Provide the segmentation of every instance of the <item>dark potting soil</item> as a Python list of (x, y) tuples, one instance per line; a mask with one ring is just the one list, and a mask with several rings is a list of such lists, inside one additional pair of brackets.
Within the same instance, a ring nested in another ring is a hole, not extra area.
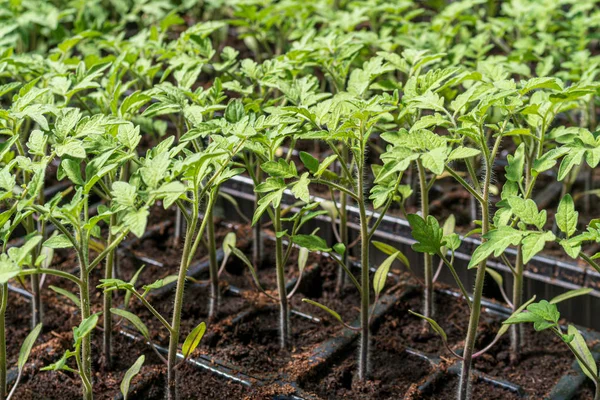
[[(418, 400), (446, 400), (455, 398), (458, 388), (458, 378), (456, 375), (444, 374), (430, 386), (431, 392), (419, 394), (415, 393), (410, 399)], [(473, 400), (515, 400), (520, 398), (517, 394), (501, 387), (496, 386), (481, 380), (476, 380), (471, 387)]]
[(314, 374), (302, 384), (304, 390), (315, 394), (323, 399), (392, 399), (403, 398), (411, 387), (416, 387), (432, 370), (431, 363), (419, 357), (406, 352), (402, 345), (380, 333), (372, 336), (372, 343), (370, 360), (371, 376), (369, 381), (362, 383), (357, 379), (357, 349), (353, 345), (353, 350), (345, 353), (343, 358), (339, 359), (331, 366)]
[(242, 322), (235, 325), (230, 329), (219, 332), (211, 344), (210, 348), (202, 347), (201, 352), (219, 361), (232, 368), (238, 368), (245, 373), (251, 376), (275, 379), (284, 374), (301, 375), (304, 371), (297, 370), (310, 355), (313, 347), (323, 341), (332, 337), (335, 333), (340, 331), (340, 327), (333, 325), (325, 326), (298, 316), (292, 315), (290, 319), (291, 335), (291, 349), (281, 351), (279, 341), (279, 310), (270, 306), (253, 314)]
[(519, 361), (515, 364), (510, 363), (508, 350), (510, 346), (509, 335), (504, 336), (497, 345), (493, 347), (490, 351), (474, 361), (474, 367), (481, 371), (502, 379), (507, 380), (519, 385), (533, 398), (541, 398), (549, 393), (562, 376), (570, 371), (574, 359), (572, 354), (560, 339), (548, 331), (535, 332), (532, 326), (524, 326), (525, 340)]
[[(162, 226), (154, 234), (141, 240), (132, 240), (132, 244), (121, 252), (127, 257), (121, 257), (118, 270), (120, 278), (127, 281), (134, 275), (141, 266), (145, 265), (144, 269), (138, 279), (138, 286), (151, 283), (158, 279), (164, 278), (170, 275), (174, 275), (178, 272), (182, 254), (183, 238), (176, 245), (173, 241), (174, 233), (174, 224), (164, 225), (157, 225), (162, 222), (175, 219), (175, 213), (170, 210), (163, 210), (159, 207), (154, 207), (152, 219), (158, 223), (154, 225), (150, 225), (150, 229), (156, 226)], [(235, 231), (237, 238), (237, 246), (243, 251), (248, 245), (246, 238), (250, 229), (246, 226), (240, 226), (237, 230), (216, 224), (215, 235), (218, 248), (221, 247), (223, 238), (231, 231)], [(202, 242), (193, 258), (192, 266), (203, 260), (207, 260), (208, 252)]]
[[(196, 326), (202, 322), (207, 323), (207, 331), (203, 339), (202, 344), (214, 334), (214, 330), (221, 329), (216, 321), (213, 323), (208, 321), (208, 305), (210, 293), (208, 285), (188, 284), (184, 292), (184, 298), (181, 322), (180, 341), (183, 342), (187, 336)], [(133, 299), (130, 308), (132, 312), (139, 316), (149, 329), (153, 341), (158, 345), (167, 346), (169, 341), (169, 335), (166, 329), (146, 307), (135, 299)], [(237, 315), (247, 304), (242, 297), (226, 294), (221, 297), (218, 318), (224, 318), (229, 319), (233, 316)], [(169, 316), (172, 314), (173, 308), (174, 289), (167, 295), (157, 299), (149, 297), (149, 301), (158, 312), (162, 315), (170, 322)]]
[[(413, 348), (425, 353), (437, 355), (449, 355), (438, 335), (430, 329), (424, 327), (423, 320), (409, 313), (409, 309), (420, 314), (422, 309), (422, 292), (418, 291), (403, 300), (386, 315), (379, 329), (380, 332), (394, 338), (407, 347)], [(441, 293), (435, 291), (434, 298), (435, 321), (444, 329), (448, 337), (448, 342), (452, 345), (464, 340), (468, 325), (469, 309), (465, 300)]]
[[(525, 331), (525, 342), (522, 348), (522, 356), (516, 364), (510, 363), (510, 337), (508, 333), (501, 338), (499, 342), (486, 353), (473, 361), (474, 368), (491, 376), (520, 385), (532, 398), (541, 398), (549, 392), (563, 375), (570, 370), (573, 360), (569, 351), (558, 338), (546, 331), (536, 333), (531, 326), (522, 326)], [(379, 330), (380, 333), (395, 340), (404, 345), (426, 353), (452, 359), (452, 355), (445, 349), (439, 336), (430, 329), (424, 329), (422, 321), (408, 312), (409, 309), (418, 312), (421, 308), (421, 295), (414, 295), (402, 302), (387, 315)], [(434, 318), (447, 334), (450, 346), (457, 351), (462, 349), (467, 329), (469, 312), (466, 303), (452, 296), (437, 292), (435, 296), (436, 312)], [(492, 315), (483, 313), (479, 325), (476, 349), (482, 349), (493, 340), (500, 326), (501, 321)]]
[(580, 386), (580, 387), (575, 395), (572, 399), (573, 400), (590, 400), (594, 399), (595, 389), (595, 387), (592, 381), (588, 379), (586, 379), (586, 380), (582, 386)]
[[(82, 391), (81, 382), (78, 376), (69, 372), (59, 371), (40, 371), (41, 368), (59, 359), (65, 351), (72, 348), (72, 332), (62, 334), (47, 342), (38, 341), (39, 344), (34, 347), (25, 371), (24, 379), (18, 387), (14, 398), (26, 400), (43, 399), (53, 399), (70, 400), (81, 399)], [(147, 345), (141, 342), (131, 340), (121, 335), (115, 335), (113, 341), (113, 367), (111, 371), (107, 371), (101, 355), (101, 332), (96, 331), (92, 338), (92, 360), (93, 388), (96, 399), (113, 399), (120, 391), (120, 384), (125, 373), (141, 354), (145, 355), (144, 365), (140, 373), (132, 382), (132, 387), (147, 377), (148, 373), (158, 366), (162, 368), (161, 361)], [(76, 368), (73, 358), (68, 362), (72, 368)]]
[[(220, 399), (249, 399), (258, 398), (253, 395), (254, 391), (239, 384), (220, 378), (209, 372), (200, 369), (189, 364), (185, 364), (178, 368), (178, 394), (179, 400)], [(140, 388), (130, 395), (131, 400), (165, 400), (164, 382), (166, 379), (166, 373), (164, 368), (155, 368), (148, 373), (147, 378), (152, 384)]]

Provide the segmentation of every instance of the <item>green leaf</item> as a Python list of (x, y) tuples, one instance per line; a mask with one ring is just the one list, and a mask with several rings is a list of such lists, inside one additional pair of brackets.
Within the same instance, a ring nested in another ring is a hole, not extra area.
[(396, 258), (406, 266), (410, 271), (410, 264), (408, 259), (402, 252), (398, 250), (394, 247), (386, 243), (378, 241), (372, 241), (373, 246), (385, 254), (389, 255), (396, 254)]
[(232, 253), (242, 261), (249, 269), (253, 277), (254, 281), (258, 283), (259, 282), (258, 277), (258, 276), (255, 269), (250, 261), (243, 252), (242, 252), (238, 249), (234, 247), (232, 248), (231, 249)]
[(224, 237), (222, 247), (224, 253), (226, 257), (230, 255), (231, 253), (231, 248), (235, 248), (236, 246), (236, 236), (235, 232), (230, 232)]
[(585, 149), (571, 149), (571, 151), (566, 154), (561, 163), (559, 167), (558, 176), (558, 180), (562, 181), (572, 169), (575, 166), (581, 164), (583, 157), (586, 151)]
[(117, 181), (112, 184), (111, 196), (113, 201), (117, 206), (115, 211), (120, 211), (135, 206), (135, 203), (137, 195), (137, 188), (127, 182)]
[(295, 165), (291, 160), (289, 164), (282, 157), (277, 161), (268, 161), (262, 164), (261, 165), (261, 169), (272, 177), (277, 177), (285, 179), (295, 177), (297, 176), (297, 171)]
[(62, 168), (71, 182), (76, 185), (83, 186), (85, 182), (84, 181), (81, 174), (81, 165), (80, 161), (78, 161), (71, 159), (63, 159), (61, 163)]
[[(581, 251), (581, 244), (579, 243), (572, 243), (572, 240), (563, 239), (558, 243), (563, 247), (564, 251), (572, 258), (575, 259), (580, 256), (579, 255)], [(571, 239), (575, 239), (578, 237), (573, 237), (575, 238), (571, 238)]]
[(536, 89), (549, 89), (557, 91), (562, 91), (562, 83), (559, 79), (552, 77), (535, 77), (525, 81), (522, 89), (518, 92), (522, 95)]
[(387, 276), (390, 268), (397, 256), (401, 252), (396, 252), (391, 255), (387, 258), (382, 263), (377, 269), (374, 275), (373, 283), (373, 287), (376, 294), (379, 295), (383, 289), (387, 280)]
[(333, 247), (333, 249), (337, 254), (342, 255), (346, 252), (346, 246), (342, 243), (336, 243)]
[(585, 374), (587, 376), (595, 382), (596, 382), (598, 375), (598, 371), (596, 363), (594, 358), (589, 349), (585, 340), (579, 331), (572, 325), (568, 325), (568, 334), (573, 335), (573, 339), (571, 342), (571, 347), (572, 351), (576, 353), (584, 362), (580, 361), (577, 357), (577, 361), (580, 367)]
[(327, 169), (337, 158), (337, 155), (330, 155), (321, 162), (317, 171), (317, 172), (313, 174), (317, 177), (320, 177)]
[(494, 270), (488, 267), (487, 269), (486, 267), (486, 273), (488, 273), (496, 283), (497, 284), (499, 288), (503, 288), (503, 278), (501, 274)]
[(441, 337), (444, 342), (447, 342), (447, 335), (441, 326), (434, 320), (411, 310), (408, 312), (428, 322), (434, 331)]
[(565, 300), (580, 296), (589, 294), (594, 290), (590, 288), (579, 288), (581, 289), (576, 289), (568, 291), (553, 298), (548, 302), (551, 304), (556, 304)]
[(120, 386), (121, 393), (123, 394), (123, 400), (127, 400), (131, 381), (140, 371), (143, 364), (145, 360), (145, 356), (141, 355), (132, 366), (128, 369), (124, 375), (123, 379)]
[(245, 115), (244, 105), (240, 99), (233, 99), (227, 106), (225, 110), (225, 119), (230, 123), (236, 123), (242, 120)]
[(182, 183), (178, 181), (171, 181), (173, 182), (166, 183), (162, 185), (157, 189), (153, 193), (159, 198), (163, 198), (163, 205), (164, 209), (168, 209), (172, 205), (180, 198), (185, 194), (186, 190), (186, 186)]
[(331, 250), (331, 248), (327, 246), (327, 244), (325, 240), (315, 235), (305, 235), (300, 234), (292, 236), (292, 242), (298, 246), (306, 248), (310, 251), (320, 251), (327, 252)]
[(325, 311), (331, 315), (337, 320), (343, 323), (343, 321), (341, 317), (338, 313), (327, 307), (315, 301), (309, 299), (303, 298), (302, 301), (304, 302), (318, 307)]
[(64, 289), (54, 286), (50, 285), (49, 288), (58, 294), (68, 298), (70, 300), (78, 307), (80, 307), (80, 299), (74, 294)]
[(432, 172), (437, 175), (441, 175), (443, 173), (447, 156), (447, 148), (443, 147), (439, 147), (432, 150), (422, 155), (421, 159), (423, 166)]
[(18, 367), (19, 371), (22, 371), (28, 359), (33, 346), (39, 335), (43, 326), (40, 322), (27, 336), (23, 342), (19, 353), (18, 362)]
[(274, 208), (279, 207), (284, 190), (285, 189), (281, 189), (270, 193), (259, 199), (258, 204), (259, 206), (257, 207), (253, 216), (252, 225), (254, 225), (258, 222), (260, 218), (264, 213), (267, 210), (268, 206), (272, 204)]
[(110, 308), (110, 312), (126, 319), (134, 325), (137, 330), (141, 333), (143, 337), (149, 340), (150, 336), (149, 335), (149, 331), (147, 327), (141, 320), (138, 316), (128, 311), (122, 309), (116, 308)]
[(409, 214), (407, 218), (412, 230), (411, 234), (417, 243), (412, 245), (412, 247), (415, 251), (430, 254), (437, 254), (440, 250), (442, 246), (441, 242), (443, 235), (443, 231), (438, 222), (433, 216), (428, 216), (426, 220), (416, 214)]
[(300, 274), (302, 273), (306, 266), (308, 261), (309, 251), (307, 248), (301, 247), (299, 251), (298, 258), (298, 267)]
[(63, 234), (58, 234), (45, 241), (42, 246), (53, 249), (68, 248), (74, 247), (71, 241)]
[(206, 326), (205, 322), (202, 322), (194, 328), (186, 338), (182, 347), (182, 351), (184, 358), (188, 358), (198, 346), (206, 330)]
[(542, 251), (545, 246), (545, 242), (551, 242), (555, 240), (555, 235), (551, 232), (546, 232), (540, 233), (536, 232), (530, 234), (525, 237), (522, 241), (523, 262), (526, 264), (537, 254)]
[(4, 260), (0, 259), (0, 284), (5, 284), (11, 279), (15, 277), (20, 273), (21, 269), (17, 264), (8, 260)]
[(514, 156), (509, 154), (507, 157), (508, 164), (505, 168), (506, 173), (505, 176), (509, 181), (518, 182), (522, 181), (525, 161), (525, 146), (523, 142), (517, 148), (514, 154)]
[(517, 315), (519, 315), (531, 304), (535, 301), (536, 297), (535, 294), (532, 298), (523, 304), (516, 310), (511, 315), (506, 321), (504, 321), (497, 334), (496, 337), (500, 337), (506, 333), (512, 323), (508, 322), (507, 321)]
[(99, 313), (96, 313), (83, 320), (78, 327), (73, 328), (73, 339), (76, 346), (83, 338), (88, 336), (95, 328), (97, 324), (99, 316)]
[(302, 162), (307, 169), (309, 171), (314, 174), (316, 173), (319, 167), (319, 161), (309, 153), (302, 151), (298, 154)]
[(307, 203), (310, 201), (310, 195), (308, 186), (310, 182), (308, 177), (310, 173), (306, 172), (300, 178), (291, 188), (291, 191), (297, 199), (299, 199)]
[(555, 218), (558, 227), (562, 232), (566, 234), (567, 238), (573, 235), (576, 231), (578, 219), (578, 213), (575, 209), (573, 199), (570, 194), (566, 194), (561, 200), (559, 204)]
[(82, 144), (79, 140), (74, 139), (70, 139), (70, 140), (63, 144), (59, 144), (55, 146), (56, 153), (60, 158), (66, 155), (74, 158), (81, 159), (86, 158), (86, 152)]
[(123, 219), (123, 223), (137, 238), (142, 237), (146, 229), (149, 212), (146, 208), (142, 208), (136, 211), (131, 211), (126, 214)]
[(502, 226), (499, 228), (489, 232), (483, 237), (487, 239), (487, 241), (482, 243), (474, 252), (469, 263), (468, 268), (474, 268), (481, 262), (485, 260), (493, 253), (495, 257), (499, 256), (511, 245), (517, 246), (520, 243), (524, 233), (508, 226)]
[(482, 152), (481, 151), (477, 149), (460, 146), (452, 150), (452, 151), (449, 155), (447, 161), (451, 161), (459, 159), (463, 159), (473, 157), (478, 155)]
[(512, 196), (507, 199), (513, 213), (521, 219), (524, 223), (535, 226), (539, 229), (542, 229), (546, 221), (546, 210), (539, 212), (536, 204), (533, 200), (520, 198), (521, 197)]

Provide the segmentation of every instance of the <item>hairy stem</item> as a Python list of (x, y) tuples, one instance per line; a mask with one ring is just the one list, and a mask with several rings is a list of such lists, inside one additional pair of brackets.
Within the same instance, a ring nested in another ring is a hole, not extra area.
[[(92, 383), (91, 358), (91, 334), (86, 336), (82, 339), (81, 350), (81, 359), (80, 374), (83, 382), (84, 398), (87, 399), (92, 399), (93, 395), (88, 384)], [(84, 250), (83, 257), (80, 257), (80, 277), (81, 283), (80, 292), (81, 314), (81, 320), (83, 321), (90, 317), (91, 313), (89, 289), (89, 273), (87, 269), (87, 250)]]
[[(340, 223), (339, 230), (341, 242), (345, 247), (347, 249), (342, 256), (342, 260), (345, 265), (348, 265), (348, 255), (349, 251), (348, 246), (349, 242), (348, 235), (347, 211), (348, 197), (346, 193), (340, 191), (340, 208), (339, 213)], [(339, 154), (341, 166), (341, 170), (340, 174), (348, 174), (348, 149), (346, 145), (342, 143), (342, 148)], [(341, 293), (346, 282), (346, 273), (340, 264), (339, 268), (338, 266), (336, 289), (337, 293)]]
[[(111, 349), (112, 341), (112, 314), (110, 310), (112, 306), (112, 291), (104, 291), (103, 298), (103, 324), (104, 328), (103, 337), (103, 351), (107, 369), (112, 369), (112, 353)], [(107, 254), (105, 266), (105, 279), (112, 279), (114, 274), (114, 268), (116, 256), (116, 249), (113, 249)], [(115, 236), (112, 232), (112, 228), (117, 222), (117, 218), (115, 214), (110, 216), (109, 231), (107, 245), (108, 247), (115, 240)]]
[[(471, 393), (470, 387), (471, 379), (471, 362), (475, 344), (481, 309), (481, 301), (486, 272), (486, 268), (487, 258), (477, 266), (477, 270), (471, 311), (467, 335), (461, 365), (461, 373), (459, 381), (458, 396), (458, 400), (465, 400), (470, 399)], [(483, 190), (482, 200), (480, 203), (482, 211), (482, 236), (486, 234), (489, 230), (490, 225), (489, 200), (493, 163), (500, 145), (502, 135), (498, 135), (491, 153), (487, 149), (485, 141), (482, 138), (482, 146), (486, 155), (485, 160), (485, 178), (482, 186)]]
[[(434, 313), (433, 306), (433, 273), (432, 258), (430, 254), (424, 252), (424, 287), (423, 310), (423, 315), (429, 318), (433, 318)], [(421, 160), (417, 160), (417, 164), (421, 197), (421, 211), (423, 219), (427, 219), (429, 212), (429, 191), (427, 183), (425, 170), (422, 164)], [(423, 324), (428, 325), (427, 321), (425, 319)]]
[[(278, 234), (276, 237), (276, 271), (280, 310), (280, 345), (283, 350), (289, 347), (290, 328), (289, 313), (289, 308), (285, 280), (285, 265), (283, 265), (283, 245), (282, 238)], [(276, 233), (281, 232), (281, 208), (275, 208), (273, 225)]]
[[(369, 236), (368, 221), (366, 213), (366, 207), (364, 195), (365, 188), (364, 177), (364, 160), (358, 160), (357, 167), (357, 184), (358, 204), (360, 216), (361, 254), (361, 310), (360, 314), (361, 326), (359, 362), (359, 380), (364, 381), (368, 378), (369, 366), (369, 336), (370, 332), (369, 325), (369, 307), (370, 303), (369, 280)], [(364, 156), (364, 144), (361, 152)]]
[(0, 317), (0, 386), (0, 399), (4, 400), (7, 395), (7, 366), (6, 347), (5, 324), (5, 315), (7, 306), (8, 296), (8, 284), (4, 283), (0, 288), (1, 292)]
[[(512, 310), (514, 312), (521, 306), (523, 299), (523, 268), (524, 270), (522, 248), (520, 244), (517, 248), (517, 256), (515, 264), (515, 271), (513, 283)], [(510, 338), (510, 359), (511, 363), (517, 362), (519, 357), (520, 347), (522, 343), (522, 328), (520, 324), (511, 325)]]
[[(262, 228), (259, 220), (253, 227), (253, 249), (252, 260), (255, 270), (257, 270), (261, 267), (264, 257), (264, 246), (262, 236)], [(255, 173), (253, 177), (255, 186), (262, 181), (262, 171), (260, 167), (260, 163), (257, 161)], [(254, 210), (258, 209), (258, 201), (260, 198), (258, 193), (255, 193), (254, 200)], [(252, 168), (249, 168), (249, 171), (252, 171)]]
[[(213, 211), (212, 207), (206, 212), (205, 217), (208, 221), (206, 227), (208, 244), (209, 260), (210, 288), (209, 314), (209, 319), (213, 320), (217, 317), (219, 305), (219, 280), (218, 273), (219, 267), (217, 259), (217, 249), (215, 235)], [(212, 196), (217, 196), (218, 188), (213, 192)]]

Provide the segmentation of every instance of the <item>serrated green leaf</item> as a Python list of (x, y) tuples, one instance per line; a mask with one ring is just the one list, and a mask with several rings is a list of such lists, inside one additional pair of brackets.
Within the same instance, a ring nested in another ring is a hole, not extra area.
[(299, 199), (307, 203), (310, 201), (309, 185), (310, 181), (308, 177), (309, 173), (305, 172), (300, 178), (291, 188), (291, 191), (297, 199)]
[(578, 213), (575, 209), (573, 199), (570, 194), (566, 194), (561, 200), (559, 204), (555, 218), (558, 227), (562, 232), (566, 234), (567, 238), (571, 237), (576, 231), (578, 219)]
[(530, 234), (525, 237), (522, 241), (523, 262), (526, 264), (537, 254), (544, 249), (546, 242), (551, 242), (555, 240), (555, 235), (551, 232), (546, 232), (540, 233), (536, 232)]
[(468, 268), (473, 268), (486, 259), (493, 253), (497, 258), (511, 245), (515, 246), (520, 243), (524, 233), (508, 226), (503, 226), (489, 232), (483, 237), (488, 240), (477, 247), (473, 254), (469, 263)]
[(426, 220), (416, 214), (409, 214), (407, 217), (409, 223), (412, 229), (411, 234), (417, 243), (412, 245), (413, 249), (418, 252), (427, 253), (432, 255), (438, 253), (442, 246), (443, 231), (438, 222), (433, 216), (428, 216)]

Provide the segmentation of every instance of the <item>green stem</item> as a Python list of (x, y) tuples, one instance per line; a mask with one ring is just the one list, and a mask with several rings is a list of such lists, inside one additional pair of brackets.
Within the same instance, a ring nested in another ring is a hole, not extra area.
[(363, 160), (357, 160), (357, 183), (358, 203), (360, 219), (361, 249), (361, 286), (362, 290), (361, 303), (361, 311), (360, 315), (361, 325), (360, 345), (359, 354), (359, 379), (364, 382), (368, 378), (369, 366), (369, 317), (370, 291), (369, 283), (370, 279), (369, 262), (369, 242), (368, 238), (369, 234), (368, 223), (368, 219), (366, 213), (366, 205), (364, 195), (365, 188), (364, 177), (364, 141), (361, 140), (361, 153), (363, 156)]
[[(283, 237), (276, 235), (276, 270), (278, 291), (280, 310), (280, 348), (285, 349), (289, 348), (290, 331), (289, 310), (285, 280), (285, 265), (283, 265)], [(275, 208), (273, 223), (276, 234), (282, 230), (281, 223), (281, 210), (280, 206)]]
[[(434, 313), (433, 306), (433, 273), (432, 258), (430, 254), (424, 252), (424, 287), (423, 310), (423, 315), (428, 318), (433, 318)], [(429, 191), (426, 180), (426, 173), (420, 158), (417, 161), (417, 167), (419, 176), (419, 180), (421, 197), (421, 211), (423, 219), (427, 219), (429, 212)], [(428, 324), (425, 319), (423, 323)]]
[[(348, 236), (347, 209), (348, 197), (346, 193), (340, 191), (340, 227), (339, 225), (341, 243), (345, 246), (346, 250), (342, 257), (342, 261), (346, 266), (348, 262), (348, 255), (349, 251), (348, 246)], [(339, 266), (337, 275), (336, 292), (341, 294), (346, 281), (346, 273), (343, 268)], [(346, 166), (348, 155), (347, 147), (344, 143), (342, 148), (340, 163)]]
[[(103, 341), (103, 351), (107, 367), (110, 369), (112, 368), (112, 353), (111, 349), (112, 341), (112, 314), (110, 310), (112, 306), (112, 291), (104, 291), (103, 306), (103, 320), (104, 324)], [(116, 254), (116, 249), (114, 248), (106, 255), (105, 272), (104, 279), (112, 279), (114, 274), (114, 269)], [(112, 232), (112, 227), (117, 224), (116, 213), (110, 216), (108, 240), (106, 245), (110, 246), (115, 239), (115, 235)]]
[(0, 386), (0, 399), (4, 400), (7, 395), (7, 362), (6, 347), (5, 324), (5, 317), (8, 299), (8, 283), (3, 283), (0, 289), (1, 291), (0, 318)]
[[(478, 265), (477, 270), (471, 311), (467, 335), (464, 348), (458, 392), (458, 400), (465, 400), (470, 399), (471, 393), (470, 387), (471, 379), (471, 362), (475, 344), (481, 309), (481, 301), (486, 272), (486, 268), (487, 258)], [(485, 179), (483, 185), (483, 195), (480, 203), (482, 211), (482, 236), (488, 232), (490, 227), (489, 198), (493, 164), (500, 145), (502, 135), (498, 135), (491, 154), (484, 157), (486, 163), (485, 168)], [(487, 148), (484, 140), (482, 143), (485, 153)]]
[[(213, 211), (212, 207), (206, 211), (205, 218), (208, 220), (208, 224), (206, 225), (208, 245), (209, 259), (210, 289), (209, 311), (208, 315), (210, 320), (216, 319), (218, 313), (219, 303), (219, 282), (218, 273), (219, 267), (217, 259), (217, 249), (215, 235)], [(214, 192), (212, 192), (211, 196), (217, 196), (218, 192), (218, 188), (216, 188)]]
[[(517, 257), (515, 263), (515, 272), (513, 280), (512, 312), (516, 311), (521, 306), (523, 299), (523, 273), (524, 269), (522, 249), (521, 244), (517, 248)], [(520, 324), (511, 325), (510, 340), (510, 360), (512, 364), (518, 361), (520, 347), (522, 343), (522, 337), (521, 333), (522, 329)]]
[[(87, 246), (83, 246), (84, 254), (78, 254), (80, 266), (80, 278), (81, 282), (80, 291), (81, 315), (81, 322), (90, 317), (91, 311), (89, 289), (89, 273), (87, 267)], [(91, 369), (91, 334), (86, 336), (82, 339), (81, 350), (81, 360), (80, 373), (83, 384), (84, 396), (85, 399), (93, 399), (93, 394), (91, 388), (91, 378), (92, 374)]]
[[(262, 236), (262, 227), (260, 221), (253, 226), (253, 265), (256, 271), (261, 268), (264, 257), (264, 246)], [(260, 163), (257, 159), (256, 166), (256, 173), (253, 178), (256, 186), (261, 182), (262, 178), (262, 171), (260, 167)], [(258, 201), (260, 198), (258, 193), (255, 193), (254, 204), (254, 210), (258, 209)], [(252, 171), (252, 168), (248, 168), (249, 171)]]
[(184, 244), (183, 252), (180, 264), (175, 296), (173, 315), (172, 320), (168, 353), (167, 380), (167, 400), (176, 400), (176, 382), (175, 367), (177, 359), (177, 354), (180, 330), (181, 312), (182, 308), (185, 283), (189, 265), (188, 260), (192, 246), (193, 236), (197, 223), (197, 218), (194, 218), (191, 225), (188, 226)]

